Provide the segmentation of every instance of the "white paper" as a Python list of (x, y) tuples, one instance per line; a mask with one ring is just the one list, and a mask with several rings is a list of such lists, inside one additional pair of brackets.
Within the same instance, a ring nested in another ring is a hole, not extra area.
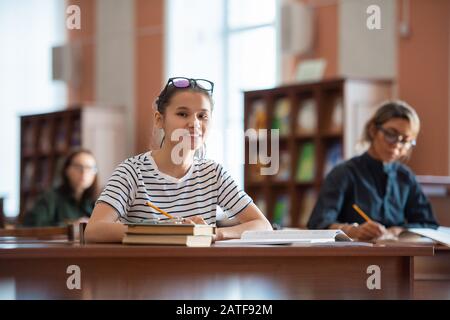
[(436, 229), (424, 228), (411, 228), (407, 231), (412, 232), (420, 235), (434, 240), (444, 245), (449, 246), (450, 246), (450, 232), (448, 232), (448, 228), (441, 229), (442, 227), (438, 228), (440, 229), (434, 230)]
[(244, 240), (259, 240), (263, 239), (268, 240), (305, 240), (318, 242), (335, 241), (352, 241), (343, 231), (335, 229), (317, 230), (287, 229), (289, 230), (254, 231), (246, 231), (242, 234), (241, 239)]

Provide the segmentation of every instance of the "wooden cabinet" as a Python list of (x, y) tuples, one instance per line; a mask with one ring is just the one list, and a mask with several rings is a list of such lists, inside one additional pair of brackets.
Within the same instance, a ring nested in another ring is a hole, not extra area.
[(49, 188), (60, 183), (60, 172), (66, 155), (72, 150), (82, 147), (92, 151), (96, 158), (99, 171), (98, 176), (99, 187), (104, 186), (115, 167), (127, 157), (126, 150), (124, 113), (121, 108), (92, 107), (74, 108), (56, 112), (21, 116), (20, 180), (20, 204), (19, 223), (23, 221), (23, 214), (31, 208), (38, 195)]
[[(365, 122), (372, 114), (378, 104), (391, 97), (391, 81), (346, 79), (341, 78), (312, 83), (283, 86), (270, 89), (244, 92), (246, 141), (244, 150), (246, 155), (244, 185), (246, 191), (272, 222), (283, 227), (305, 227), (323, 180), (327, 173), (338, 163), (355, 155), (359, 151), (355, 147), (361, 136)], [(251, 134), (248, 129), (279, 129), (278, 168), (277, 174), (263, 175), (261, 170), (273, 164), (277, 151), (272, 149), (272, 133), (265, 135)], [(266, 153), (272, 158), (270, 165), (263, 159)], [(255, 164), (251, 159), (258, 159)]]

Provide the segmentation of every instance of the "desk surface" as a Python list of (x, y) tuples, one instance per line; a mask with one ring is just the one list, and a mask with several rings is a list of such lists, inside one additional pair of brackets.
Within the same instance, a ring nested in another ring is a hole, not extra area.
[[(213, 247), (197, 248), (154, 246), (128, 246), (117, 244), (96, 244), (80, 245), (75, 243), (48, 242), (0, 242), (0, 293), (14, 299), (227, 299), (407, 299), (413, 297), (414, 268), (414, 257), (432, 257), (433, 246), (389, 246), (379, 245), (358, 247), (306, 246)], [(81, 271), (81, 289), (69, 290), (65, 283), (71, 279), (67, 267), (77, 265)], [(373, 266), (379, 268), (380, 288), (368, 288)]]
[(209, 247), (201, 248), (170, 246), (130, 246), (118, 244), (91, 244), (81, 245), (75, 242), (59, 241), (12, 241), (8, 242), (0, 242), (0, 259), (17, 258), (87, 258), (91, 257), (102, 258), (153, 257), (219, 257), (223, 256), (232, 257), (301, 257), (328, 256), (332, 257), (345, 256), (431, 256), (435, 253), (433, 246), (419, 246), (403, 245), (399, 246), (387, 245), (359, 246), (337, 246), (329, 245), (293, 246), (245, 246), (241, 247), (231, 246)]

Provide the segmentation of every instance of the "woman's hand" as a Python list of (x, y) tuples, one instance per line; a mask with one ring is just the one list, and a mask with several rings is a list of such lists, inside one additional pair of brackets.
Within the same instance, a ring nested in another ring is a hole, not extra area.
[(397, 226), (393, 226), (395, 227), (391, 227), (387, 229), (387, 232), (393, 236), (398, 238), (400, 235), (405, 229), (405, 228)]
[(386, 234), (387, 233), (387, 229), (381, 224), (377, 222), (373, 221), (369, 221), (352, 228), (347, 231), (347, 235), (352, 238), (355, 238), (361, 240), (370, 240), (378, 238)]

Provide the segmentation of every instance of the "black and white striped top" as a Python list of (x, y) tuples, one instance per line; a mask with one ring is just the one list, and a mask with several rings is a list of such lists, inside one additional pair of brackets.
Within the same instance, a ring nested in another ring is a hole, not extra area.
[(143, 219), (154, 218), (166, 219), (166, 217), (147, 205), (147, 200), (175, 217), (191, 217), (200, 214), (208, 224), (216, 224), (216, 206), (220, 206), (229, 218), (233, 218), (251, 203), (252, 199), (242, 190), (238, 186), (221, 165), (211, 160), (201, 159), (195, 159), (193, 164), (185, 176), (180, 179), (172, 177), (160, 172), (150, 152), (125, 159), (114, 171), (97, 202), (104, 202), (112, 206), (118, 212), (120, 222), (139, 222)]

